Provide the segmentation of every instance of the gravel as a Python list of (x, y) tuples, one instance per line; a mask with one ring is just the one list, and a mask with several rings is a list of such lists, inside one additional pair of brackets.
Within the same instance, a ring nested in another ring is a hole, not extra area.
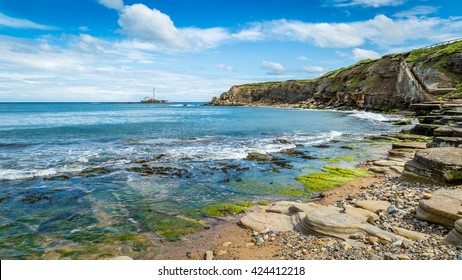
[[(451, 260), (462, 259), (462, 248), (441, 243), (451, 229), (439, 225), (433, 224), (416, 219), (414, 215), (420, 199), (430, 198), (430, 193), (442, 187), (430, 184), (401, 181), (389, 178), (382, 182), (371, 185), (363, 192), (357, 195), (350, 195), (345, 201), (339, 200), (335, 203), (339, 205), (353, 205), (356, 200), (368, 199), (389, 201), (392, 205), (384, 212), (380, 212), (379, 220), (374, 223), (381, 229), (393, 232), (393, 226), (427, 234), (431, 237), (424, 241), (407, 242), (396, 241), (391, 244), (383, 244), (379, 242), (373, 242), (367, 237), (362, 234), (357, 234), (349, 237), (358, 241), (357, 246), (352, 246), (341, 240), (333, 238), (308, 235), (298, 232), (285, 232), (265, 233), (271, 238), (259, 245), (274, 244), (279, 248), (274, 256), (275, 259), (319, 259), (354, 260), (358, 259), (367, 260), (374, 260), (378, 259), (385, 260)], [(264, 236), (253, 233), (255, 242)], [(449, 188), (458, 188), (454, 186)]]

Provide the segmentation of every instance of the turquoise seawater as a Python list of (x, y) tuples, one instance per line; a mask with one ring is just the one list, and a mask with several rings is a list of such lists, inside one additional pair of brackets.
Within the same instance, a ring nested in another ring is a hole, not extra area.
[[(269, 108), (227, 107), (206, 107), (199, 103), (146, 104), (99, 103), (0, 103), (0, 259), (76, 258), (102, 258), (120, 254), (131, 254), (141, 258), (148, 258), (153, 245), (165, 239), (174, 240), (182, 235), (205, 227), (199, 221), (207, 217), (201, 209), (209, 204), (242, 201), (269, 201), (281, 199), (297, 199), (278, 194), (278, 190), (288, 186), (304, 188), (295, 178), (318, 170), (327, 164), (323, 158), (352, 157), (354, 161), (339, 160), (338, 165), (351, 166), (372, 155), (371, 143), (363, 140), (363, 136), (380, 134), (396, 130), (383, 115), (356, 111), (346, 112)], [(252, 152), (268, 154), (278, 159), (268, 162), (251, 161), (244, 159)], [(293, 148), (297, 153), (291, 155), (280, 153)], [(355, 146), (359, 149), (349, 150), (341, 146)]]

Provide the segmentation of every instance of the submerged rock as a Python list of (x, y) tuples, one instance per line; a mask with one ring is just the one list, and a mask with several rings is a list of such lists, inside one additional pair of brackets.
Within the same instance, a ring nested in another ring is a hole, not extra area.
[(339, 186), (349, 181), (359, 178), (371, 175), (370, 171), (360, 168), (353, 168), (339, 167), (327, 166), (322, 169), (322, 172), (318, 172), (309, 174), (305, 176), (300, 176), (295, 179), (305, 184), (305, 188), (309, 191), (315, 192), (324, 190)]

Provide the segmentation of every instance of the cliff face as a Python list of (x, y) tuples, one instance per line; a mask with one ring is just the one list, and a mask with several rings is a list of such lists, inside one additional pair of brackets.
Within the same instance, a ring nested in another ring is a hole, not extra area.
[(351, 66), (330, 72), (317, 79), (311, 80), (291, 80), (283, 82), (271, 82), (240, 85), (234, 86), (218, 98), (213, 98), (209, 105), (220, 106), (282, 106), (287, 105), (305, 108), (339, 107), (383, 110), (392, 109), (405, 109), (412, 103), (435, 99), (438, 94), (458, 95), (462, 81), (462, 41), (452, 44), (444, 45), (429, 49), (417, 50), (409, 53), (396, 55), (388, 55), (376, 60), (365, 60)]

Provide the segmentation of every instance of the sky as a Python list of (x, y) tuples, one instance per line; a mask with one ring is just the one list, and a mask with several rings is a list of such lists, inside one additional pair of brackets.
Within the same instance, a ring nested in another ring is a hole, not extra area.
[(175, 101), (208, 101), (226, 91), (233, 85), (257, 82), (315, 78), (329, 71), (350, 65), (364, 59), (376, 59), (386, 54), (403, 52), (435, 43), (462, 37), (462, 4), (453, 0), (234, 0), (134, 0), (0, 0), (0, 102), (137, 102), (156, 88), (157, 98)]

